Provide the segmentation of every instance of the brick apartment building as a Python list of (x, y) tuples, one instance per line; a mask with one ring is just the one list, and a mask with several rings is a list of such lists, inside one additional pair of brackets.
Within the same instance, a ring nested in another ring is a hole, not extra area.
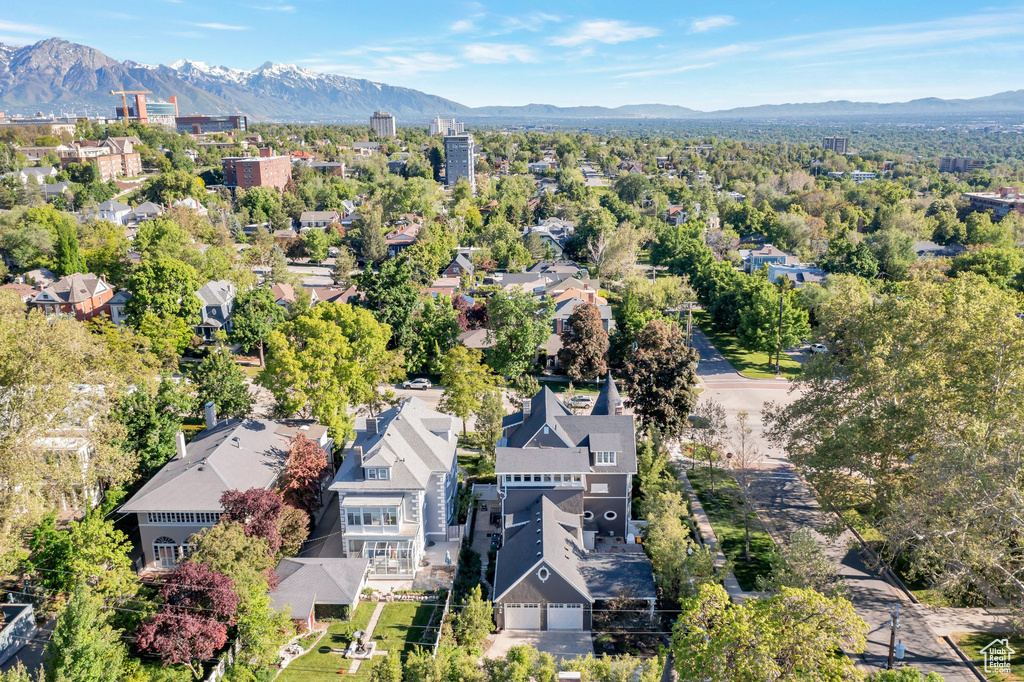
[(1000, 187), (994, 192), (984, 192), (964, 193), (963, 197), (970, 202), (970, 208), (975, 211), (983, 211), (992, 210), (994, 220), (1000, 220), (1012, 211), (1024, 216), (1024, 197), (1019, 189), (1013, 187)]
[(222, 157), (222, 166), (225, 186), (247, 189), (253, 187), (274, 187), (282, 191), (291, 178), (291, 161), (289, 156), (280, 156), (265, 155), (273, 152), (269, 149), (261, 149), (259, 157)]
[(140, 154), (134, 151), (134, 146), (142, 143), (137, 137), (111, 137), (101, 142), (95, 141), (73, 141), (68, 148), (58, 151), (62, 166), (66, 167), (72, 163), (90, 163), (97, 166), (101, 181), (107, 182), (120, 176), (133, 177), (140, 175), (142, 171)]

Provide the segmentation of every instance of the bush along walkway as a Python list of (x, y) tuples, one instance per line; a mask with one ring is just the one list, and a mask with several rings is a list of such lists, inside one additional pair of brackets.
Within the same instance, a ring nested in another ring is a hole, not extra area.
[[(720, 569), (727, 563), (727, 559), (718, 542), (716, 533), (693, 487), (684, 472), (682, 480), (690, 501), (691, 515), (697, 527), (701, 543), (709, 547), (715, 554), (715, 569)], [(724, 577), (723, 585), (730, 597), (737, 602), (742, 602), (748, 598), (766, 596), (763, 592), (751, 591), (744, 591), (736, 578), (734, 572), (730, 570)]]

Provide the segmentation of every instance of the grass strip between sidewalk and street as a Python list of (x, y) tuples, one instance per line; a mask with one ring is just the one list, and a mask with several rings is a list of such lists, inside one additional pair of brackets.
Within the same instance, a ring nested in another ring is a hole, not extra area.
[[(764, 353), (748, 351), (741, 346), (736, 334), (720, 332), (712, 329), (709, 314), (705, 311), (693, 311), (694, 323), (717, 349), (742, 376), (753, 379), (775, 379), (774, 359), (769, 367), (768, 355)], [(801, 365), (783, 351), (780, 368), (782, 377), (788, 380), (795, 380), (801, 374)]]

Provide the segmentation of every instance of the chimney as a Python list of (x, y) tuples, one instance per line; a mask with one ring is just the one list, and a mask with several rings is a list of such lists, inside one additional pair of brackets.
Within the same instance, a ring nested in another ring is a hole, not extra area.
[(378, 417), (368, 417), (366, 420), (366, 433), (368, 437), (373, 436), (378, 434)]
[(530, 416), (532, 411), (532, 398), (527, 398), (523, 403), (523, 407), (522, 412), (524, 420)]
[(351, 456), (353, 459), (355, 468), (354, 473), (356, 480), (364, 480), (363, 461), (363, 451), (362, 446), (354, 446), (351, 451)]
[(176, 434), (175, 437), (176, 448), (178, 457), (183, 459), (186, 455), (186, 451), (185, 438), (183, 432), (179, 430)]
[(210, 401), (205, 404), (205, 415), (207, 428), (213, 428), (217, 422), (216, 414), (214, 402)]
[(624, 407), (623, 402), (621, 398), (616, 400), (614, 407), (614, 411), (613, 409), (615, 415), (620, 416), (624, 414)]

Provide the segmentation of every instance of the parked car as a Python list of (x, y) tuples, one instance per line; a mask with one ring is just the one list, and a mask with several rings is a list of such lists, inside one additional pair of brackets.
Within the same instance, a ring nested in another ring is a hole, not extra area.
[(808, 352), (812, 354), (827, 353), (828, 351), (827, 347), (824, 344), (818, 343), (814, 344), (811, 344), (808, 349)]
[(566, 400), (565, 404), (567, 407), (584, 408), (592, 408), (595, 402), (593, 397), (588, 395), (576, 395)]
[(426, 390), (432, 388), (432, 384), (427, 378), (416, 378), (403, 382), (402, 387), (406, 389), (417, 390)]

